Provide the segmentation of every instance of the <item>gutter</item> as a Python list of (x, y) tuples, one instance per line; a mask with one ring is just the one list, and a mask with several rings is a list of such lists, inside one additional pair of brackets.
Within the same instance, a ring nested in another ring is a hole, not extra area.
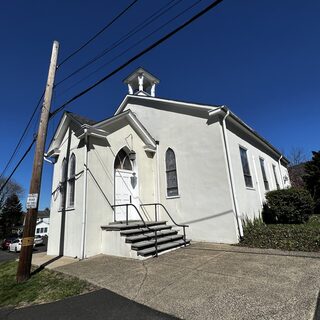
[(239, 212), (235, 189), (234, 184), (234, 180), (231, 162), (229, 151), (229, 146), (227, 133), (226, 122), (226, 118), (229, 116), (230, 112), (228, 109), (223, 107), (225, 109), (219, 109), (225, 111), (226, 113), (222, 120), (222, 124), (223, 138), (226, 154), (227, 166), (228, 168), (229, 178), (231, 189), (233, 203), (236, 217), (237, 226), (238, 230), (239, 238), (240, 240), (243, 236), (243, 232), (242, 227), (240, 223), (239, 216)]

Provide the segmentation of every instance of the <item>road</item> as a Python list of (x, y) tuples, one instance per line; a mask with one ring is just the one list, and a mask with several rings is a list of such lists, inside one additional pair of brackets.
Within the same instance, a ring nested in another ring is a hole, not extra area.
[[(12, 252), (1, 250), (0, 251), (0, 263), (3, 262), (18, 259), (19, 255), (19, 253)], [(47, 251), (47, 238), (44, 238), (44, 245), (38, 246), (34, 248), (34, 253), (45, 252)]]

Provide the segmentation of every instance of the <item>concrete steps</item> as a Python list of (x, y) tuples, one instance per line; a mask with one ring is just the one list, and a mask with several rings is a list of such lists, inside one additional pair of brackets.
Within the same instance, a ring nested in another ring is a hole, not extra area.
[(120, 236), (119, 241), (124, 238), (124, 243), (128, 245), (128, 250), (132, 252), (125, 255), (130, 257), (139, 256), (144, 258), (156, 255), (156, 248), (155, 231), (157, 231), (157, 249), (158, 253), (191, 244), (189, 239), (184, 242), (183, 235), (178, 233), (178, 231), (173, 229), (171, 225), (167, 225), (167, 221), (152, 221), (146, 222), (147, 228), (144, 223), (137, 221), (130, 221), (128, 224), (124, 223), (113, 223), (106, 226), (102, 226), (102, 230), (117, 232)]

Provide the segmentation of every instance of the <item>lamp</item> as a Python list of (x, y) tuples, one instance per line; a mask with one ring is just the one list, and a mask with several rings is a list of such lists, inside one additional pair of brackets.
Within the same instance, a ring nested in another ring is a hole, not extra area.
[(136, 160), (136, 152), (133, 150), (132, 149), (129, 153), (129, 160), (132, 161)]

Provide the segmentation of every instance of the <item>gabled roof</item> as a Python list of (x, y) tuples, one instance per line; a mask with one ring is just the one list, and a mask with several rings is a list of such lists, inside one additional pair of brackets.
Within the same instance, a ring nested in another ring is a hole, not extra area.
[(66, 112), (68, 115), (76, 121), (80, 123), (80, 124), (84, 124), (93, 125), (98, 122), (94, 120), (92, 120), (90, 119), (74, 113), (68, 112)]
[(111, 127), (116, 127), (116, 129), (119, 129), (122, 125), (123, 123), (127, 123), (131, 125), (132, 128), (136, 131), (147, 147), (151, 147), (149, 148), (154, 149), (156, 148), (156, 144), (155, 140), (148, 131), (138, 119), (132, 112), (131, 110), (126, 110), (128, 111), (122, 112), (122, 113), (106, 119), (99, 122), (92, 126), (94, 128), (101, 128), (103, 127), (107, 129), (108, 133), (110, 133), (113, 131), (108, 129)]
[(128, 103), (130, 102), (135, 103), (133, 102), (141, 103), (143, 100), (152, 102), (160, 104), (169, 104), (173, 109), (173, 111), (179, 112), (179, 110), (181, 111), (186, 108), (189, 109), (201, 111), (206, 111), (208, 112), (216, 109), (221, 106), (216, 105), (212, 105), (202, 104), (177, 100), (159, 98), (147, 96), (131, 95), (126, 95), (125, 97), (117, 109), (115, 113), (115, 115), (116, 115), (122, 112)]
[(97, 122), (71, 112), (65, 112), (62, 116), (51, 141), (49, 145), (47, 153), (50, 157), (53, 152), (54, 154), (54, 150), (60, 146), (61, 141), (70, 125), (71, 121), (77, 128), (81, 129), (81, 126), (85, 124), (92, 125), (96, 123)]
[[(83, 137), (84, 134), (94, 135), (98, 138), (97, 132), (104, 133), (99, 136), (102, 137), (106, 137), (126, 124), (130, 124), (131, 126), (137, 133), (145, 144), (146, 151), (153, 152), (156, 148), (156, 144), (154, 139), (151, 135), (133, 113), (129, 110), (128, 110), (118, 115), (97, 122), (69, 112), (65, 112), (61, 119), (54, 136), (49, 146), (47, 154), (49, 156), (57, 156), (59, 153), (59, 148), (62, 140), (67, 130), (72, 123), (76, 126), (78, 134), (77, 135), (79, 139)], [(106, 129), (108, 130), (101, 130), (101, 128)]]

